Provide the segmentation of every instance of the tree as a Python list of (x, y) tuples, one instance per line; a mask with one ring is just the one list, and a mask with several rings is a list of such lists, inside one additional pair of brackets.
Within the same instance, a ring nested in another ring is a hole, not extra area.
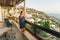
[(51, 29), (50, 28), (49, 21), (45, 21), (44, 27)]
[(46, 23), (43, 21), (43, 18), (40, 23), (42, 26)]

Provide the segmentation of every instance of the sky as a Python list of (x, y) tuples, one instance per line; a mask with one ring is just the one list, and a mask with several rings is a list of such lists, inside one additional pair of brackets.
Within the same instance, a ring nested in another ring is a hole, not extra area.
[[(46, 13), (51, 13), (49, 14), (53, 13), (56, 14), (54, 13), (60, 14), (60, 0), (26, 0), (26, 7), (31, 8), (33, 8), (37, 10), (42, 11)], [(23, 6), (23, 3), (19, 4)]]

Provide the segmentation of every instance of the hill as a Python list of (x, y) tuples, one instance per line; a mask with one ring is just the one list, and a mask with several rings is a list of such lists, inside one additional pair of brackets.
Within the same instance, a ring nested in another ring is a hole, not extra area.
[[(51, 24), (53, 28), (57, 30), (58, 29), (60, 29), (60, 19), (57, 18), (53, 16), (49, 16), (45, 13), (41, 11), (36, 10), (32, 8), (26, 8), (26, 14), (27, 20), (33, 23), (37, 23), (35, 24), (44, 26), (45, 22), (48, 21), (49, 21), (49, 27)], [(19, 9), (23, 9), (25, 7), (20, 6)], [(56, 26), (53, 26), (54, 25)]]

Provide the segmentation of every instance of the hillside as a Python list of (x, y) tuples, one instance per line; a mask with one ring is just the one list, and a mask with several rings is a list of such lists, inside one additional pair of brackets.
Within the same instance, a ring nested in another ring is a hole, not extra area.
[(32, 15), (36, 17), (34, 18), (41, 18), (47, 20), (52, 20), (58, 22), (60, 21), (60, 19), (57, 18), (53, 16), (49, 16), (45, 13), (31, 8), (28, 8), (27, 11), (28, 14), (32, 14)]
[[(60, 30), (60, 19), (57, 18), (53, 16), (49, 16), (45, 13), (41, 11), (36, 10), (32, 8), (26, 8), (26, 14), (29, 14), (25, 16), (29, 18), (27, 20), (33, 23), (36, 23), (39, 25), (43, 25), (42, 26), (44, 25), (46, 21), (49, 21), (49, 25), (53, 24), (54, 25), (56, 26), (52, 27), (56, 29), (57, 28), (58, 29), (59, 28)], [(20, 6), (19, 9), (23, 9), (25, 7)], [(28, 17), (29, 16), (31, 17)], [(33, 22), (33, 21), (34, 21), (35, 22)]]

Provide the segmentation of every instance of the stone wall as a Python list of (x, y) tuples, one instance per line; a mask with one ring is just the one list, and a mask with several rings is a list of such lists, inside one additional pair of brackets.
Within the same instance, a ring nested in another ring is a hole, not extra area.
[(4, 27), (5, 26), (4, 22), (1, 22), (0, 20), (0, 29)]

